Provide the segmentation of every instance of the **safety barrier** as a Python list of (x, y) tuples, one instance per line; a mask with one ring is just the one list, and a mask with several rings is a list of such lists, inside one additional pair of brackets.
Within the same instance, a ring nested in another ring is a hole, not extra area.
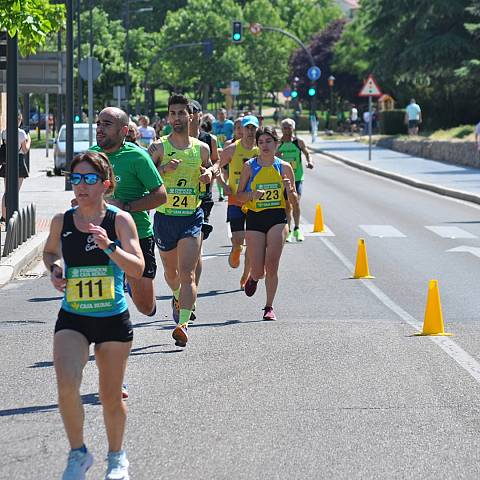
[[(15, 211), (9, 220), (7, 225), (5, 241), (2, 257), (6, 257), (29, 238), (36, 233), (36, 209), (33, 203), (23, 208), (19, 211)], [(0, 245), (1, 243), (1, 237), (0, 239)]]

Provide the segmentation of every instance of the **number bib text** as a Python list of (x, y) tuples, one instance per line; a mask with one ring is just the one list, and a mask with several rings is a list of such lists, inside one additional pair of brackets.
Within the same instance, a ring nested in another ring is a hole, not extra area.
[(115, 291), (113, 267), (106, 265), (104, 266), (95, 266), (71, 267), (67, 269), (67, 277), (66, 300), (70, 307), (80, 313), (98, 312), (110, 310), (114, 308)]
[(257, 190), (265, 190), (261, 197), (255, 202), (255, 209), (263, 209), (281, 206), (282, 185), (278, 183), (269, 183), (267, 184), (257, 184), (256, 187)]
[(167, 201), (165, 205), (165, 214), (176, 216), (185, 216), (192, 215), (196, 210), (198, 201), (196, 192), (194, 188), (176, 187), (169, 187), (167, 190)]

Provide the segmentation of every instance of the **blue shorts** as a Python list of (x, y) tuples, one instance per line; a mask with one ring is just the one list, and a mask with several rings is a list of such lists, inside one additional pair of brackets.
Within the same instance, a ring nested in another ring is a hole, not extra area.
[(246, 214), (242, 211), (241, 207), (234, 205), (229, 205), (227, 209), (227, 220), (230, 224), (230, 228), (231, 232), (244, 231), (245, 229)]
[(175, 249), (179, 241), (184, 238), (194, 237), (199, 237), (202, 229), (203, 219), (203, 210), (199, 207), (194, 214), (187, 216), (171, 216), (156, 212), (154, 216), (154, 238), (159, 250), (166, 252)]
[(303, 189), (303, 180), (301, 181), (295, 181), (295, 187), (298, 195), (302, 195)]

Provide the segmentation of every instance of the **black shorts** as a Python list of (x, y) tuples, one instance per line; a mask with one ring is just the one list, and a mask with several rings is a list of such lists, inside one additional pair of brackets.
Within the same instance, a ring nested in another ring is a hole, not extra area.
[(228, 205), (227, 210), (227, 220), (230, 224), (230, 231), (233, 232), (241, 231), (245, 231), (245, 224), (246, 214), (242, 211), (241, 207), (234, 205)]
[(214, 202), (210, 195), (206, 197), (202, 198), (200, 208), (202, 209), (204, 217), (203, 216), (203, 221), (201, 229), (203, 235), (203, 239), (206, 240), (209, 236), (213, 229), (213, 226), (209, 223), (209, 219), (212, 208), (213, 208)]
[(154, 236), (150, 236), (139, 240), (140, 246), (142, 250), (144, 258), (145, 264), (145, 268), (143, 273), (143, 277), (154, 279), (155, 277), (157, 269), (155, 254), (155, 245)]
[(84, 335), (88, 342), (98, 344), (111, 341), (124, 342), (129, 342), (133, 340), (133, 329), (130, 320), (130, 315), (128, 310), (116, 315), (108, 317), (95, 317), (71, 313), (61, 309), (58, 314), (57, 321), (55, 327), (55, 333), (61, 330), (74, 330)]
[[(26, 165), (25, 158), (23, 154), (19, 154), (19, 166), (18, 164), (19, 172), (18, 177), (21, 178), (27, 178), (29, 177), (29, 173), (28, 169)], [(0, 177), (6, 178), (6, 164), (1, 164), (0, 167)]]
[(246, 231), (257, 231), (265, 234), (274, 226), (278, 224), (287, 224), (287, 219), (285, 209), (281, 208), (275, 208), (271, 209), (267, 209), (259, 212), (249, 210), (246, 215)]
[(415, 128), (419, 126), (419, 120), (409, 120), (408, 123), (408, 128), (413, 129), (411, 128)]

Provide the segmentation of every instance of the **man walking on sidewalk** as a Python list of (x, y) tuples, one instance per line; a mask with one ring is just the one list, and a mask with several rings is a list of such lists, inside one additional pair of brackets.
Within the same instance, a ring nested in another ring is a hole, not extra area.
[(405, 122), (408, 126), (408, 131), (409, 135), (418, 135), (419, 126), (422, 122), (421, 108), (416, 102), (414, 98), (412, 98), (409, 104), (405, 110)]

